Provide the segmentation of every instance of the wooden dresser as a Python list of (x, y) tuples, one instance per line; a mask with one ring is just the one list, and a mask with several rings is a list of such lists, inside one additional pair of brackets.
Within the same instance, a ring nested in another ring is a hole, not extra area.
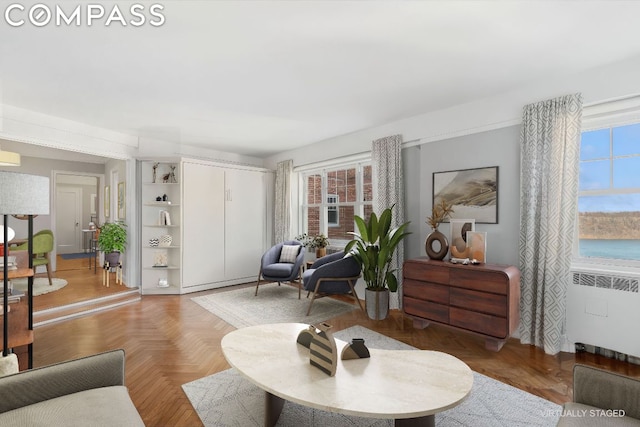
[(517, 328), (519, 321), (520, 273), (517, 267), (491, 264), (470, 265), (454, 264), (447, 261), (437, 261), (424, 257), (406, 260), (403, 269), (403, 312), (413, 319), (414, 328), (425, 328), (432, 322), (445, 325), (484, 336), (486, 348), (498, 352), (509, 337)]

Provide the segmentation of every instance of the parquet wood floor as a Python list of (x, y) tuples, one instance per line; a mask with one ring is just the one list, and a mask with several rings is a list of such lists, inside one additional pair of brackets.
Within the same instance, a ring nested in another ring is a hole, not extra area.
[[(66, 305), (72, 303), (80, 302), (102, 297), (132, 289), (125, 286), (114, 286), (112, 282), (109, 288), (102, 286), (102, 271), (99, 267), (94, 274), (94, 269), (88, 269), (88, 259), (79, 259), (65, 260), (58, 256), (56, 267), (53, 277), (60, 278), (67, 280), (68, 285), (57, 291), (46, 294), (40, 295), (34, 298), (34, 311), (38, 311)], [(45, 273), (38, 273), (36, 277), (47, 277)]]
[[(220, 339), (234, 328), (191, 301), (192, 296), (221, 291), (214, 290), (179, 296), (144, 296), (141, 302), (80, 318), (40, 327), (35, 329), (34, 366), (41, 366), (116, 348), (124, 348), (126, 352), (126, 382), (135, 405), (147, 426), (202, 426), (200, 420), (181, 389), (182, 384), (229, 368), (220, 349)], [(473, 370), (560, 404), (571, 399), (572, 367), (577, 362), (601, 367), (640, 378), (640, 366), (588, 354), (562, 354), (551, 357), (535, 347), (520, 344), (517, 339), (510, 339), (500, 352), (492, 352), (485, 349), (481, 338), (435, 325), (423, 330), (414, 329), (411, 321), (398, 312), (392, 312), (389, 318), (382, 321), (372, 321), (361, 311), (356, 310), (327, 321), (337, 330), (358, 324), (422, 349), (443, 351), (454, 355), (467, 363)]]

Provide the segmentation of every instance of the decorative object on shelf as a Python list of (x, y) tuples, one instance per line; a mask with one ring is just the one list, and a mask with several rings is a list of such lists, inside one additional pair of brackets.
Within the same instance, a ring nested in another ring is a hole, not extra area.
[(303, 330), (298, 334), (297, 338), (297, 342), (307, 348), (311, 348), (310, 347), (311, 342), (316, 333), (316, 329), (314, 325), (309, 325), (308, 329)]
[(326, 248), (329, 244), (328, 238), (323, 234), (316, 235), (312, 237), (305, 232), (294, 239), (301, 242), (305, 248), (311, 249), (315, 249), (317, 259), (326, 255)]
[(159, 213), (159, 225), (168, 225), (168, 226), (172, 225), (170, 213), (169, 212), (165, 210), (161, 210)]
[(157, 247), (159, 244), (159, 239), (157, 238), (153, 238), (149, 239), (149, 246), (152, 247)]
[(167, 278), (161, 278), (159, 279), (158, 280), (158, 285), (156, 285), (160, 288), (165, 288), (169, 287), (169, 286)]
[(168, 197), (167, 194), (163, 194), (162, 199), (162, 201), (166, 201), (164, 202), (168, 201)]
[(355, 237), (346, 246), (344, 252), (348, 254), (351, 253), (361, 265), (363, 277), (366, 283), (365, 300), (368, 315), (371, 319), (380, 320), (387, 317), (389, 308), (389, 292), (397, 292), (398, 282), (391, 265), (395, 250), (402, 240), (411, 233), (405, 231), (409, 222), (404, 223), (395, 228), (391, 228), (393, 206), (384, 210), (379, 218), (373, 211), (370, 216), (368, 222), (356, 215), (354, 219), (359, 233), (349, 232)]
[(155, 200), (159, 202), (162, 201), (162, 197), (161, 196), (157, 196)]
[(153, 164), (152, 168), (153, 172), (152, 179), (152, 183), (156, 183), (157, 175), (157, 169), (159, 165), (159, 163), (157, 162)]
[(486, 243), (487, 232), (481, 232), (471, 231), (467, 233), (467, 238), (470, 248), (470, 257), (472, 261), (476, 261), (478, 263), (486, 263)]
[(120, 254), (125, 251), (127, 243), (127, 235), (126, 224), (121, 221), (117, 221), (113, 222), (107, 222), (100, 227), (100, 232), (98, 238), (98, 247), (105, 255), (105, 257), (109, 257), (109, 261), (111, 265), (118, 265)]
[(167, 234), (165, 235), (160, 236), (159, 241), (159, 246), (162, 247), (167, 247), (171, 246), (172, 240), (172, 236)]
[(369, 358), (370, 354), (368, 349), (365, 344), (365, 340), (361, 338), (353, 338), (349, 344), (343, 348), (341, 355), (341, 359), (344, 360), (356, 359), (365, 358)]
[[(0, 227), (0, 241), (5, 242), (10, 242), (15, 236), (15, 232), (11, 227), (7, 227), (7, 236), (6, 240), (4, 234), (4, 229)], [(0, 256), (4, 256), (4, 243), (0, 245)], [(4, 263), (1, 259), (0, 262)], [(13, 257), (13, 258), (15, 262), (15, 257)], [(11, 265), (10, 261), (8, 265)]]
[(473, 216), (478, 223), (498, 224), (498, 166), (472, 169), (438, 172), (433, 172), (433, 188), (432, 205), (434, 206), (444, 200), (452, 206), (456, 207), (457, 213), (450, 219), (456, 219)]
[[(431, 226), (432, 232), (427, 237), (425, 244), (425, 249), (429, 258), (436, 260), (442, 260), (447, 254), (449, 250), (449, 243), (445, 235), (438, 230), (438, 226), (445, 220), (449, 218), (454, 211), (452, 207), (443, 199), (438, 205), (434, 205), (432, 209), (432, 215), (428, 217), (426, 222)], [(438, 248), (434, 247), (437, 242)]]
[(320, 323), (316, 328), (320, 331), (314, 334), (310, 344), (310, 364), (318, 368), (329, 376), (334, 376), (336, 372), (338, 358), (336, 344), (335, 340), (330, 330), (332, 326), (326, 323)]
[(469, 258), (470, 251), (468, 246), (467, 237), (467, 232), (475, 230), (475, 223), (474, 219), (451, 219), (450, 222), (451, 227), (450, 252), (452, 258)]
[(177, 183), (177, 180), (175, 174), (175, 170), (176, 166), (174, 165), (170, 165), (170, 172), (164, 175), (163, 176), (163, 183)]
[(153, 267), (167, 267), (168, 265), (168, 256), (165, 252), (159, 251), (154, 253), (154, 263)]

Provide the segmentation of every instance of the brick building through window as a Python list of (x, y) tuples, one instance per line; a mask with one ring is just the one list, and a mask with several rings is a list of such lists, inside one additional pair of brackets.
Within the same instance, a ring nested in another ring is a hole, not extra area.
[(309, 171), (303, 174), (304, 192), (304, 203), (301, 209), (303, 231), (312, 236), (320, 234), (326, 235), (332, 245), (339, 245), (352, 239), (347, 233), (354, 230), (354, 216), (359, 215), (367, 220), (372, 211), (373, 192), (371, 164), (367, 163), (361, 163), (335, 169), (328, 169)]

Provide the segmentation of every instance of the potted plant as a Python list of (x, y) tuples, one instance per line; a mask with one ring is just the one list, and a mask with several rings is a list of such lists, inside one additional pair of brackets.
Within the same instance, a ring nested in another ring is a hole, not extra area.
[(329, 244), (329, 240), (324, 234), (320, 234), (312, 237), (306, 233), (304, 233), (296, 237), (295, 239), (301, 242), (305, 248), (315, 249), (317, 259), (326, 255), (326, 248)]
[(389, 292), (397, 292), (398, 281), (395, 275), (395, 269), (391, 268), (393, 255), (397, 247), (404, 238), (411, 233), (405, 231), (409, 222), (404, 223), (397, 227), (391, 229), (392, 213), (393, 206), (384, 210), (379, 218), (373, 212), (367, 223), (360, 216), (355, 216), (355, 222), (357, 226), (358, 232), (349, 232), (355, 237), (345, 246), (345, 253), (351, 253), (361, 265), (363, 277), (366, 283), (365, 300), (368, 315), (371, 319), (378, 320), (386, 318), (389, 307)]
[(121, 221), (117, 221), (113, 222), (107, 222), (100, 227), (100, 232), (98, 238), (98, 247), (105, 255), (105, 261), (110, 263), (109, 265), (114, 266), (118, 264), (121, 253), (125, 251), (127, 243), (127, 235), (126, 224)]
[[(438, 230), (438, 226), (444, 221), (449, 218), (454, 211), (451, 205), (450, 206), (443, 198), (440, 203), (432, 207), (432, 215), (428, 217), (426, 222), (431, 226), (432, 232), (427, 237), (425, 244), (425, 249), (429, 258), (436, 260), (442, 260), (447, 254), (449, 247), (448, 241), (445, 235)], [(434, 243), (438, 243), (438, 247), (434, 247)]]

